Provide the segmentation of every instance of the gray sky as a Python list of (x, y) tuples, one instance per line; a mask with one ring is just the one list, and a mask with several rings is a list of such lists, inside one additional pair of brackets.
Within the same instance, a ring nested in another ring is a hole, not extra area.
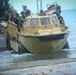
[[(20, 13), (21, 10), (22, 12), (22, 5), (26, 5), (28, 9), (30, 9), (32, 13), (36, 13), (37, 11), (37, 9), (36, 0), (10, 0), (11, 5), (13, 5), (16, 10)], [(75, 9), (76, 9), (76, 0), (42, 0), (43, 10), (46, 10), (47, 6), (45, 5), (49, 4), (53, 4), (52, 3), (57, 1), (57, 2), (62, 8), (62, 10)], [(39, 1), (39, 5), (40, 7), (40, 3)]]

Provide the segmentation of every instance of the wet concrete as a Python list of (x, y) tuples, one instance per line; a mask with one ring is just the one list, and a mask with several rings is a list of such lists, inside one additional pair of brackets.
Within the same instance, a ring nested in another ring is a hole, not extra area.
[(75, 67), (76, 63), (76, 62), (70, 62), (68, 63), (61, 63), (52, 65), (40, 66), (28, 68), (20, 69), (8, 71), (1, 72), (4, 74), (7, 74), (12, 75), (10, 74), (19, 75), (76, 75), (76, 65)]
[[(58, 52), (52, 53), (38, 54), (34, 54), (26, 53), (21, 55), (17, 54), (14, 50), (11, 50), (9, 51), (5, 49), (3, 50), (0, 49), (0, 73), (3, 75), (41, 75), (39, 74), (44, 75), (76, 75), (76, 49), (72, 49), (64, 50)], [(2, 48), (6, 47), (5, 42), (4, 44), (4, 40), (2, 41), (3, 38), (1, 34), (0, 39), (0, 48)]]

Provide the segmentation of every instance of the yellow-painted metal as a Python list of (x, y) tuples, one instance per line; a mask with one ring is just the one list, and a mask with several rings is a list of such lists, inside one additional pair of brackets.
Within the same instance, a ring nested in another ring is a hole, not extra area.
[[(11, 36), (9, 37), (13, 37), (17, 40), (10, 40), (11, 48), (15, 50), (17, 53), (18, 51), (18, 46), (19, 42), (23, 44), (23, 45), (29, 52), (37, 54), (42, 53), (53, 52), (57, 51), (62, 50), (62, 49), (64, 46), (66, 42), (69, 35), (69, 33), (68, 29), (65, 28), (64, 24), (60, 24), (58, 19), (57, 16), (52, 14), (53, 15), (39, 16), (37, 15), (26, 17), (26, 19), (29, 19), (28, 24), (29, 25), (23, 24), (23, 26), (24, 27), (20, 28), (20, 32), (18, 32), (18, 29), (16, 24), (12, 22), (9, 21), (7, 24), (7, 26), (4, 30), (4, 34), (6, 37), (5, 33), (7, 30), (8, 34), (9, 35)], [(43, 37), (47, 37), (47, 35), (49, 36), (61, 34), (63, 34), (66, 33), (68, 34), (64, 35), (63, 39), (44, 41), (45, 42), (40, 41), (40, 37), (45, 36)], [(41, 25), (41, 18), (49, 18), (50, 22), (48, 25)], [(31, 19), (38, 19), (38, 25), (34, 26), (36, 25), (31, 25)], [(52, 17), (55, 16), (57, 21), (57, 22), (58, 23), (54, 24), (51, 18)]]

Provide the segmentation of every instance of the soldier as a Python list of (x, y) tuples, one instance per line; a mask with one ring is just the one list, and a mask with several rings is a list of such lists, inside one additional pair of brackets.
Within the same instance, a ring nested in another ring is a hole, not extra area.
[(19, 17), (19, 14), (14, 10), (10, 11), (11, 13), (11, 19), (9, 20), (13, 21), (14, 19)]
[(6, 9), (5, 11), (5, 15), (4, 18), (5, 16), (5, 21), (11, 20), (10, 19), (9, 13)]
[(39, 16), (43, 16), (46, 15), (43, 10), (40, 10)]
[(22, 11), (21, 14), (21, 19), (23, 23), (24, 21), (26, 16), (24, 11)]
[(30, 11), (31, 12), (28, 8), (27, 10), (27, 6), (22, 6), (23, 8), (23, 12), (25, 13), (25, 17), (26, 16), (30, 15)]

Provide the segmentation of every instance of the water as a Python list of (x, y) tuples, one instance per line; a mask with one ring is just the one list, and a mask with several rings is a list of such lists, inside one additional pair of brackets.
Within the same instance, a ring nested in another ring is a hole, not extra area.
[(75, 42), (76, 38), (76, 9), (72, 10), (67, 10), (62, 12), (61, 14), (64, 18), (66, 26), (68, 26), (69, 30), (70, 30), (70, 34), (68, 39), (69, 45), (71, 49), (76, 49), (76, 40)]
[[(76, 15), (74, 14), (76, 14), (76, 10), (70, 10), (68, 11), (63, 11), (61, 14), (64, 18), (66, 25), (69, 27), (70, 33), (68, 40), (70, 48), (70, 49), (60, 51), (60, 52), (51, 53), (39, 54), (33, 54), (27, 53), (20, 55), (16, 53), (12, 50), (10, 51), (4, 51), (0, 52), (0, 71), (11, 70), (15, 69), (19, 69), (27, 67), (31, 67), (36, 66), (51, 64), (51, 65), (54, 64), (64, 62), (69, 62), (76, 61), (76, 40), (75, 42), (76, 38), (76, 31), (75, 33), (76, 27), (76, 18), (75, 20)], [(1, 38), (2, 40), (2, 37)]]
[(33, 54), (27, 53), (20, 55), (16, 53), (12, 50), (13, 51), (8, 51), (0, 52), (0, 71), (2, 71), (16, 69), (24, 68), (29, 67), (38, 66), (39, 65), (40, 66), (41, 65), (54, 64), (62, 62), (76, 61), (76, 50), (70, 50), (72, 51), (68, 50), (64, 50), (59, 52), (54, 53), (40, 54)]

